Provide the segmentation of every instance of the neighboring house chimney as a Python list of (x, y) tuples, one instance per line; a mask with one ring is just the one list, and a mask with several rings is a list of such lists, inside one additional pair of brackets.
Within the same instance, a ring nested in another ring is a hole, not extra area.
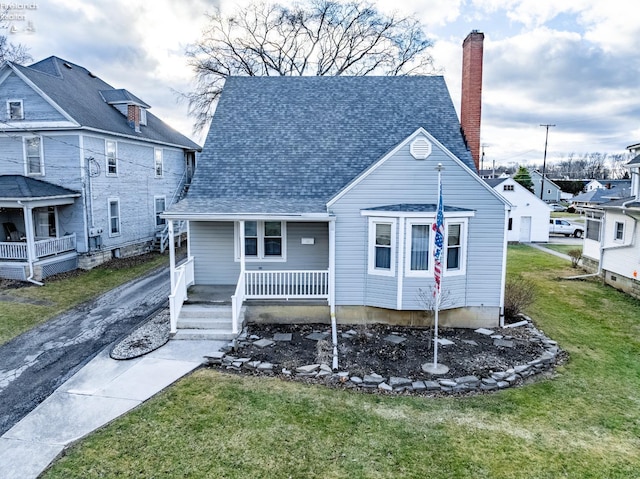
[(479, 171), (480, 146), (481, 107), (482, 85), (483, 47), (484, 34), (474, 29), (465, 39), (463, 44), (462, 84), (461, 99), (461, 126), (477, 170)]
[(140, 132), (140, 123), (141, 111), (140, 113), (141, 108), (139, 105), (131, 104), (127, 104), (127, 118), (129, 126), (135, 130), (136, 132)]

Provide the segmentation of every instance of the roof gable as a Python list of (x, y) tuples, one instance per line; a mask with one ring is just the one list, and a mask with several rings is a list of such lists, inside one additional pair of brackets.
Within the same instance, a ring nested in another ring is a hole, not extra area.
[(355, 178), (421, 127), (471, 169), (476, 170), (460, 131), (460, 125), (443, 76), (415, 77), (232, 77), (227, 80), (198, 163), (198, 169), (187, 199), (193, 201), (220, 198), (263, 198), (318, 199), (317, 205), (325, 203)]
[(151, 113), (147, 113), (147, 125), (137, 132), (129, 126), (126, 117), (106, 101), (105, 96), (109, 97), (114, 96), (124, 100), (129, 96), (136, 105), (149, 107), (144, 102), (125, 90), (117, 90), (83, 67), (56, 57), (50, 57), (29, 66), (23, 66), (11, 63), (10, 67), (36, 89), (54, 106), (82, 127), (122, 136), (172, 145), (194, 150), (201, 150), (198, 145), (166, 124)]

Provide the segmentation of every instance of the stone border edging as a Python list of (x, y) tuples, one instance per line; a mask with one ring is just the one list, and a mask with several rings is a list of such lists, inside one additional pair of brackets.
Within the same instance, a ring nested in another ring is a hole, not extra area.
[(375, 373), (368, 374), (363, 377), (351, 376), (348, 371), (335, 372), (326, 364), (311, 364), (298, 367), (294, 370), (283, 368), (278, 372), (276, 365), (268, 362), (255, 361), (248, 357), (237, 357), (222, 351), (205, 356), (208, 365), (238, 372), (244, 371), (254, 373), (272, 375), (278, 374), (296, 380), (321, 380), (330, 385), (363, 390), (393, 393), (421, 393), (432, 394), (443, 393), (448, 394), (495, 391), (521, 384), (526, 379), (554, 369), (558, 361), (561, 350), (557, 344), (534, 326), (530, 318), (522, 315), (523, 321), (505, 326), (505, 328), (520, 327), (524, 326), (530, 329), (532, 334), (530, 341), (541, 343), (544, 347), (543, 353), (538, 357), (524, 364), (516, 365), (504, 371), (492, 372), (488, 377), (467, 376), (452, 378), (439, 378), (432, 380), (420, 380), (416, 381), (411, 378), (393, 377), (384, 377)]

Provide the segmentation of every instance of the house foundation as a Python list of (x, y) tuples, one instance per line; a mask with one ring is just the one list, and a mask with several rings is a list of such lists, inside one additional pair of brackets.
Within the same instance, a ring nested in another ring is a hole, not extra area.
[[(297, 305), (291, 302), (271, 304), (267, 302), (255, 303), (247, 302), (246, 307), (245, 320), (249, 323), (290, 324), (330, 324), (330, 310), (327, 304), (301, 304)], [(424, 311), (402, 311), (366, 306), (336, 306), (336, 313), (337, 323), (345, 325), (370, 324), (374, 323), (422, 328), (433, 327), (433, 314), (428, 314)], [(499, 326), (499, 308), (483, 307), (469, 307), (439, 311), (439, 326), (447, 328), (487, 328)]]

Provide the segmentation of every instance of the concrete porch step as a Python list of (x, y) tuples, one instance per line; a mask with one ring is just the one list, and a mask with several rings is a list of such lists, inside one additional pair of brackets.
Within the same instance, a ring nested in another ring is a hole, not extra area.
[(178, 329), (176, 333), (172, 338), (176, 340), (230, 340), (236, 338), (238, 335), (231, 332), (230, 327), (228, 330), (206, 329)]
[(232, 308), (230, 305), (202, 304), (203, 303), (193, 304), (185, 303), (182, 308), (180, 315), (180, 319), (197, 319), (220, 320), (231, 320), (232, 314)]
[(227, 330), (231, 330), (232, 324), (231, 318), (220, 319), (200, 318), (181, 318), (177, 321), (177, 329), (204, 329)]

